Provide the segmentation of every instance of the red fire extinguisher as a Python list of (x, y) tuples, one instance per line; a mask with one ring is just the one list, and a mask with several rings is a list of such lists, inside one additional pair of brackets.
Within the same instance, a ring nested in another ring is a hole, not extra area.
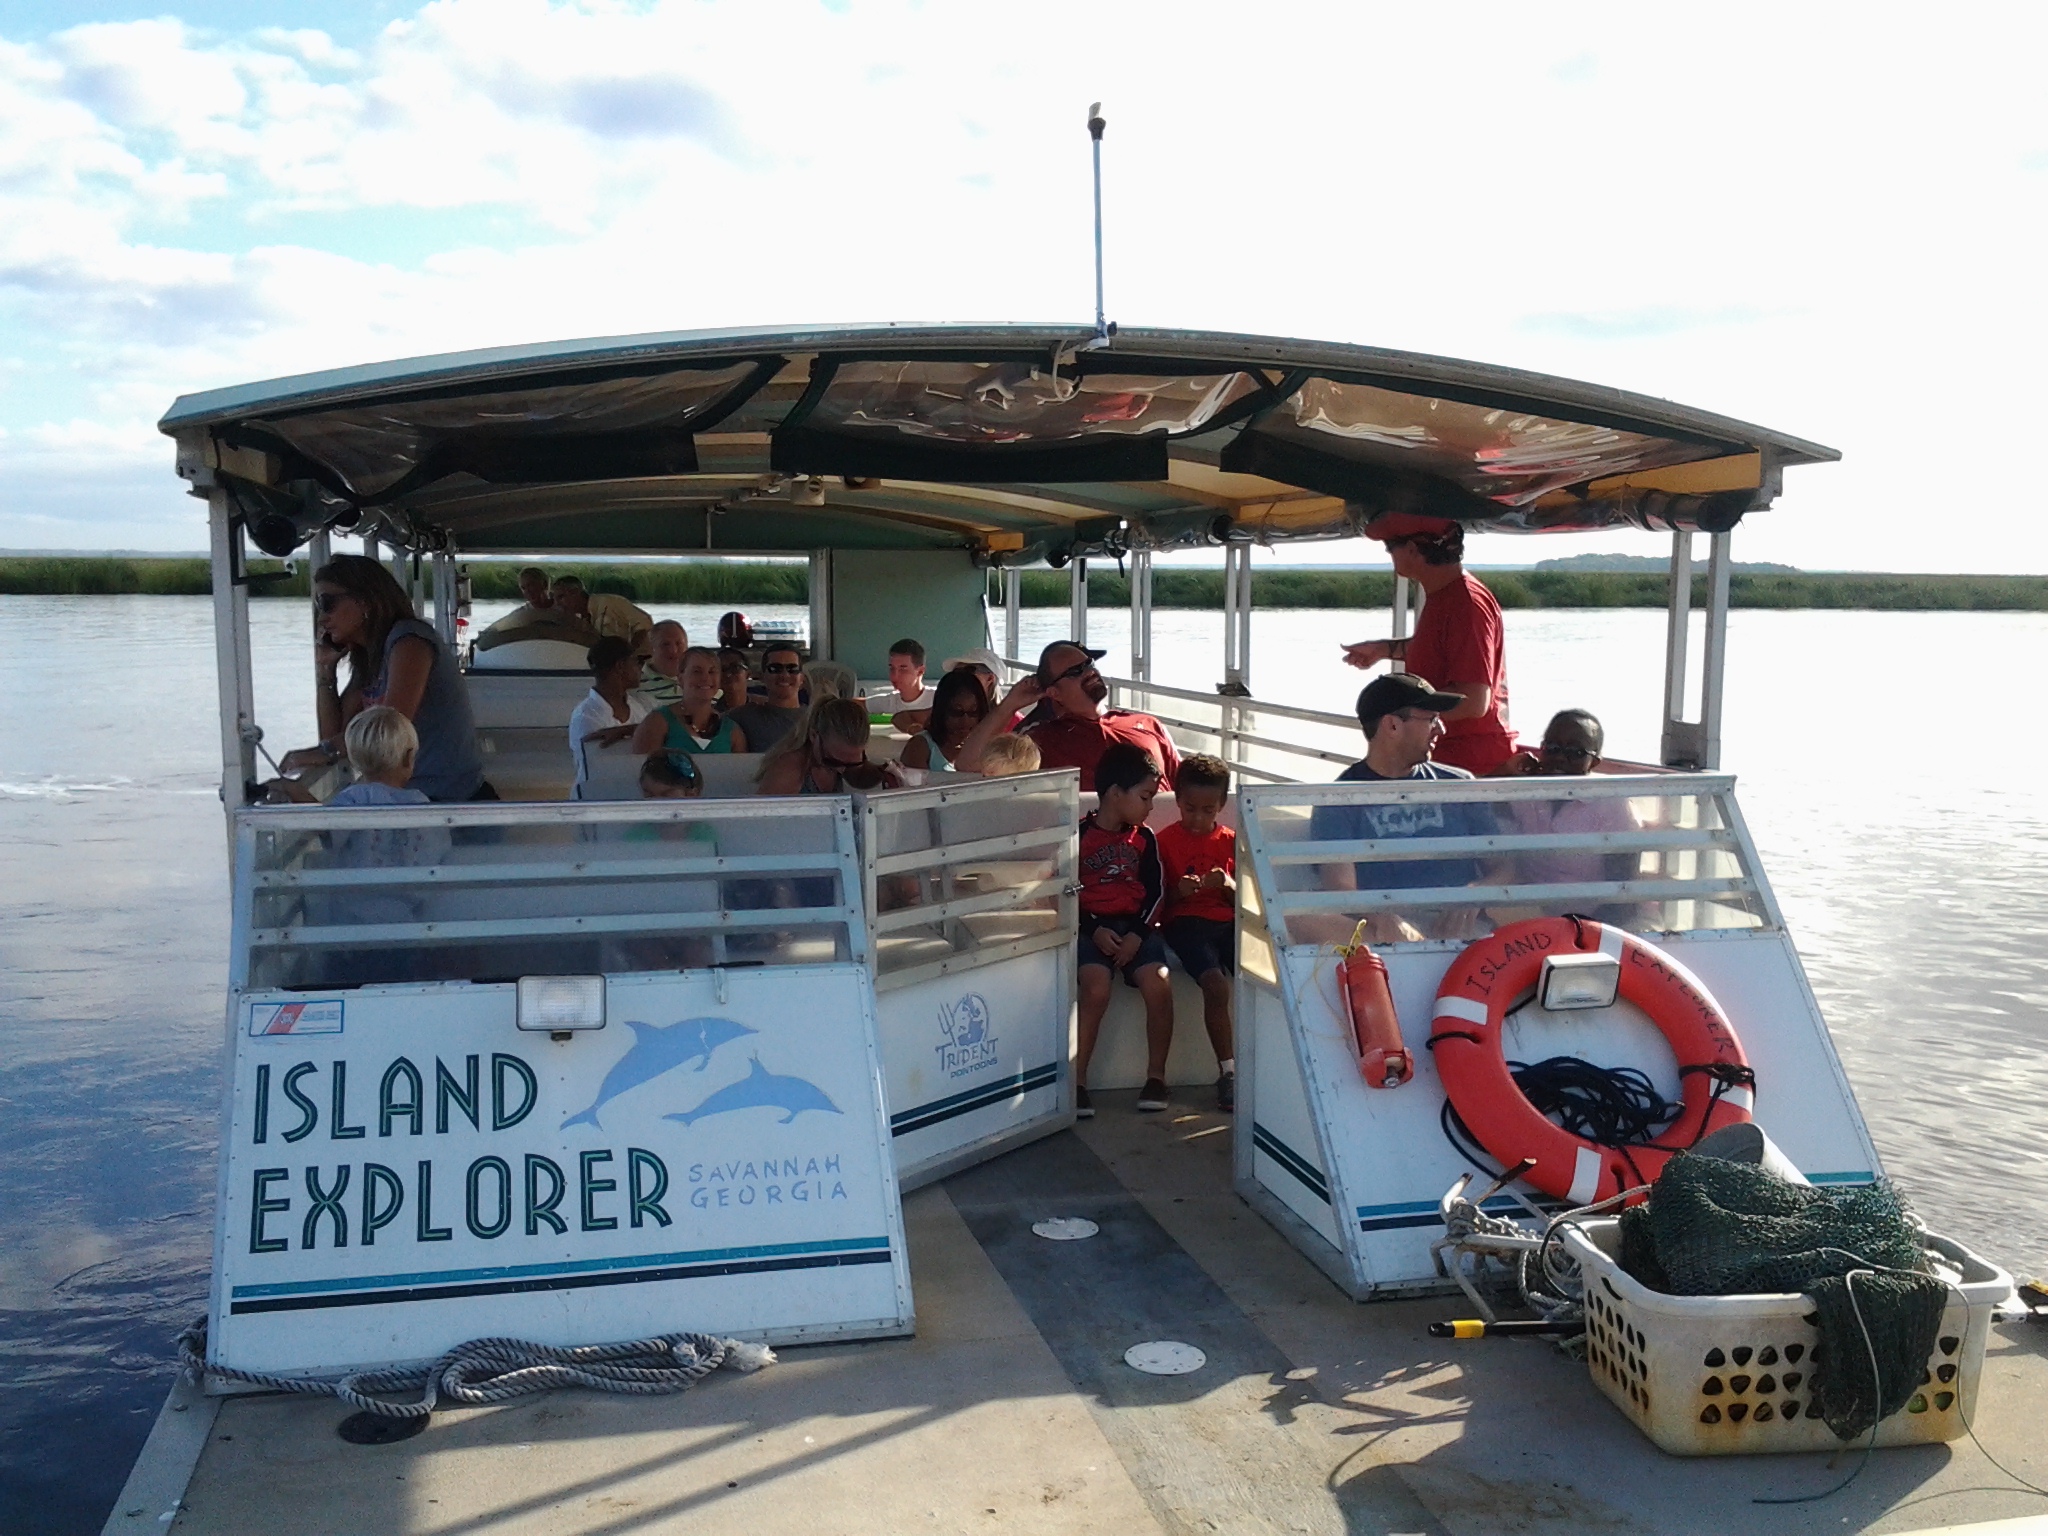
[(1387, 970), (1383, 962), (1363, 940), (1361, 923), (1350, 944), (1340, 947), (1339, 975), (1345, 1004), (1359, 1056), (1360, 1073), (1369, 1087), (1395, 1088), (1413, 1076), (1413, 1058), (1404, 1046), (1389, 987)]

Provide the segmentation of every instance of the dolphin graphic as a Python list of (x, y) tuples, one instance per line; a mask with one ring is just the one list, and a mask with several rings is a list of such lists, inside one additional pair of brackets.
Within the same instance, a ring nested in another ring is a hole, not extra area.
[(789, 1124), (801, 1113), (807, 1110), (842, 1113), (818, 1087), (803, 1079), (769, 1072), (755, 1056), (747, 1076), (712, 1093), (692, 1109), (669, 1114), (663, 1117), (689, 1125), (702, 1118), (754, 1107), (768, 1107), (785, 1111), (781, 1124)]
[(597, 1116), (600, 1109), (613, 1098), (695, 1059), (698, 1072), (707, 1069), (711, 1054), (723, 1044), (758, 1031), (732, 1020), (718, 1017), (698, 1017), (660, 1028), (635, 1019), (626, 1021), (637, 1037), (630, 1049), (608, 1070), (593, 1105), (563, 1121), (561, 1130), (583, 1122), (601, 1129)]

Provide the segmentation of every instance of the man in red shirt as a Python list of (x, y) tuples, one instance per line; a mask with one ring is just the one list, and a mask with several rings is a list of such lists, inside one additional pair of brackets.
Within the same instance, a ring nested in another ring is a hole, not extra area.
[(1346, 662), (1363, 670), (1390, 659), (1407, 672), (1435, 679), (1442, 692), (1464, 696), (1462, 704), (1440, 715), (1446, 731), (1432, 754), (1434, 761), (1485, 777), (1497, 771), (1516, 751), (1510, 726), (1501, 611), (1489, 589), (1462, 568), (1463, 529), (1459, 522), (1392, 512), (1375, 519), (1364, 532), (1385, 544), (1397, 575), (1415, 582), (1424, 592), (1424, 605), (1413, 635), (1405, 639), (1364, 641), (1344, 646)]
[(1042, 769), (1072, 767), (1079, 770), (1081, 791), (1094, 791), (1096, 766), (1108, 745), (1121, 742), (1138, 747), (1152, 757), (1165, 781), (1170, 783), (1179, 766), (1179, 755), (1165, 728), (1155, 718), (1137, 711), (1102, 708), (1108, 689), (1094, 663), (1105, 653), (1068, 642), (1055, 642), (1044, 648), (1034, 677), (1023, 680), (1011, 690), (993, 714), (1007, 721), (1014, 708), (1028, 707), (1034, 698), (1043, 698), (1055, 712), (1052, 718), (1025, 729), (1039, 749)]

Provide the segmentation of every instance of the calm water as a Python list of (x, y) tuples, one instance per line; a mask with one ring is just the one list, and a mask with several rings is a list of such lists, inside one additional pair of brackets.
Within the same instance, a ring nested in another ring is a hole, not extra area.
[[(203, 598), (0, 598), (0, 1021), (7, 1033), (0, 1116), (0, 1533), (96, 1531), (165, 1391), (172, 1335), (203, 1307), (208, 1272), (227, 908), (209, 603)], [(2048, 615), (1739, 613), (1732, 618), (1724, 757), (1885, 1161), (1932, 1221), (2024, 1271), (2048, 1269), (2048, 1058), (2041, 1024), (2048, 1011), (2048, 799), (2038, 787), (2048, 735), (2029, 710), (1983, 696), (2048, 652)], [(1529, 735), (1563, 705), (1590, 706), (1607, 722), (1615, 755), (1654, 757), (1662, 661), (1661, 614), (1605, 611), (1508, 614), (1515, 721)], [(1256, 618), (1253, 685), (1260, 696), (1342, 712), (1360, 679), (1335, 661), (1335, 642), (1384, 632), (1383, 615), (1278, 611)], [(311, 740), (310, 663), (304, 608), (265, 601), (254, 609), (258, 708), (276, 752)], [(1220, 675), (1220, 621), (1211, 614), (1160, 612), (1154, 623), (1160, 681), (1206, 690)], [(1128, 652), (1122, 614), (1097, 613), (1092, 633), (1119, 671)], [(1064, 633), (1065, 611), (1026, 611), (1026, 650)], [(693, 634), (710, 634), (716, 610), (676, 609)]]

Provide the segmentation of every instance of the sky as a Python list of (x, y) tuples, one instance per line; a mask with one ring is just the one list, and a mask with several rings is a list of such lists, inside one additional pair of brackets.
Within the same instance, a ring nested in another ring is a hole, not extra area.
[[(888, 320), (1081, 322), (1093, 316), (1087, 104), (1104, 101), (1107, 307), (1118, 322), (1361, 342), (1526, 367), (1676, 399), (1835, 446), (1843, 463), (1789, 470), (1782, 499), (1737, 532), (1736, 557), (1827, 569), (2048, 572), (2048, 488), (2012, 476), (2003, 445), (2039, 445), (2048, 403), (2044, 246), (2048, 137), (2037, 67), (2048, 51), (2048, 7), (1369, 5), (746, 3), (493, 0), (40, 4), (0, 0), (0, 548), (203, 549), (202, 504), (185, 496), (155, 421), (179, 393), (333, 366), (472, 347), (666, 329)], [(1668, 540), (1620, 536), (1474, 540), (1475, 564), (1603, 550), (1661, 553)], [(1343, 543), (1311, 557), (1359, 562), (1371, 551)]]

